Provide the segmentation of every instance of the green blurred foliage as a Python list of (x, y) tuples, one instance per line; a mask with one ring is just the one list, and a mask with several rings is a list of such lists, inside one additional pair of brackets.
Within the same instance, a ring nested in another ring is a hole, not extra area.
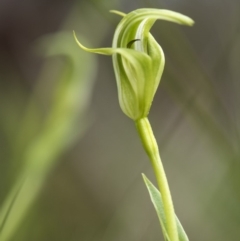
[[(38, 80), (28, 84), (14, 67), (1, 64), (0, 71), (0, 152), (1, 164), (0, 201), (2, 205), (20, 174), (25, 170), (26, 164), (40, 158), (50, 159), (48, 170), (41, 182), (41, 190), (24, 216), (19, 227), (11, 238), (12, 241), (69, 240), (107, 241), (130, 240), (163, 240), (156, 215), (149, 198), (140, 174), (143, 171), (150, 179), (154, 180), (150, 165), (135, 131), (134, 126), (121, 112), (118, 104), (116, 85), (111, 60), (101, 55), (98, 59), (98, 69), (92, 102), (89, 107), (91, 116), (86, 122), (86, 105), (79, 102), (75, 107), (78, 111), (75, 121), (61, 111), (67, 103), (60, 98), (66, 89), (66, 80), (72, 68), (66, 58), (47, 60), (41, 72), (22, 63), (28, 73), (34, 72)], [(142, 7), (166, 8), (186, 14), (195, 20), (196, 25), (189, 29), (158, 21), (151, 32), (161, 45), (166, 55), (166, 66), (160, 86), (154, 101), (150, 116), (170, 185), (177, 214), (190, 240), (239, 240), (240, 206), (239, 124), (240, 117), (239, 82), (239, 65), (240, 47), (239, 43), (240, 9), (240, 1), (157, 1), (153, 0), (137, 1), (76, 1), (58, 29), (70, 32), (74, 30), (92, 41), (83, 43), (90, 47), (103, 47), (111, 46), (113, 32), (120, 18), (108, 12), (111, 8), (126, 12)], [(72, 91), (77, 98), (89, 98), (87, 89), (92, 87), (89, 79), (90, 87), (75, 87), (65, 96), (70, 99)], [(81, 61), (85, 64), (82, 70), (80, 64), (76, 74), (87, 84), (82, 71), (87, 69), (87, 60)], [(94, 57), (78, 49), (73, 53), (80, 58), (89, 58)], [(58, 138), (58, 128), (67, 133), (70, 137)], [(86, 128), (85, 136), (78, 136), (78, 132)], [(65, 47), (55, 46), (57, 52), (64, 51)], [(35, 180), (36, 174), (29, 170)], [(72, 40), (71, 48), (75, 48), (75, 44)], [(4, 63), (9, 63), (5, 58)]]

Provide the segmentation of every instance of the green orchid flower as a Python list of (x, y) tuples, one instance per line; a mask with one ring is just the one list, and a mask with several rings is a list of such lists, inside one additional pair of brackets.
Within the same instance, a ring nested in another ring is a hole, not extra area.
[(85, 47), (79, 42), (74, 34), (76, 41), (81, 48), (89, 52), (107, 55), (112, 55), (118, 90), (118, 95), (120, 106), (123, 112), (132, 119), (136, 120), (147, 117), (155, 94), (159, 84), (163, 72), (165, 61), (163, 50), (150, 33), (150, 30), (156, 20), (160, 19), (186, 25), (191, 25), (194, 23), (192, 19), (179, 13), (167, 10), (151, 9), (139, 9), (126, 14), (116, 11), (110, 11), (123, 16), (115, 31), (112, 48), (104, 48), (90, 49)]
[(192, 19), (179, 13), (167, 10), (149, 9), (139, 9), (126, 14), (116, 11), (111, 11), (122, 16), (123, 16), (115, 31), (112, 48), (104, 48), (90, 49), (85, 47), (79, 42), (74, 34), (76, 41), (81, 48), (89, 52), (107, 55), (112, 55), (118, 90), (118, 95), (121, 108), (126, 115), (134, 120), (135, 124), (145, 150), (151, 162), (156, 178), (159, 189), (159, 192), (147, 178), (143, 176), (152, 201), (158, 215), (164, 236), (166, 241), (188, 241), (188, 237), (175, 214), (172, 200), (166, 176), (160, 156), (157, 143), (150, 124), (147, 117), (155, 94), (160, 82), (164, 67), (165, 61), (163, 50), (151, 34), (150, 30), (156, 20), (160, 19), (186, 25), (191, 25), (194, 23)]

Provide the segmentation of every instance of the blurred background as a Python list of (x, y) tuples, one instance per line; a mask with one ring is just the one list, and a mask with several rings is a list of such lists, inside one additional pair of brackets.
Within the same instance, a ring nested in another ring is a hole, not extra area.
[(240, 94), (240, 0), (227, 1), (153, 0), (132, 1), (122, 0), (71, 0), (66, 1), (26, 0), (0, 0), (0, 6), (0, 216), (2, 236), (1, 241), (73, 241), (77, 240), (92, 241), (123, 241), (163, 240), (158, 220), (141, 176), (143, 172), (155, 183), (152, 169), (135, 130), (134, 123), (121, 112), (118, 102), (116, 85), (110, 57), (93, 55), (79, 49), (72, 38), (72, 30), (76, 31), (79, 40), (89, 47), (111, 46), (112, 38), (120, 17), (109, 12), (112, 8), (126, 13), (138, 8), (164, 8), (182, 13), (194, 19), (196, 24), (190, 28), (158, 20), (151, 32), (161, 45), (166, 55), (166, 67), (149, 116), (157, 139), (172, 194), (176, 212), (191, 241), (240, 240)]

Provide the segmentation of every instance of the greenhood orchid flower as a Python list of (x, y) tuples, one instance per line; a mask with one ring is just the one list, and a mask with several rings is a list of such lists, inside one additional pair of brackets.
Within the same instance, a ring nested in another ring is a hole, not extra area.
[(139, 9), (126, 14), (116, 11), (111, 11), (122, 16), (123, 16), (115, 31), (112, 48), (104, 48), (90, 49), (85, 47), (75, 38), (79, 46), (86, 51), (106, 55), (112, 55), (118, 91), (118, 95), (121, 108), (126, 115), (133, 119), (145, 150), (151, 162), (159, 189), (159, 192), (144, 175), (143, 177), (151, 198), (159, 218), (165, 240), (170, 241), (188, 241), (188, 238), (179, 221), (176, 217), (169, 187), (166, 176), (160, 156), (157, 143), (150, 124), (147, 117), (155, 94), (159, 84), (163, 72), (165, 61), (164, 54), (161, 47), (150, 33), (150, 30), (156, 20), (159, 19), (170, 21), (180, 24), (190, 25), (194, 24), (193, 20), (181, 14), (167, 10), (149, 9)]
[(110, 11), (123, 16), (115, 31), (112, 48), (104, 48), (90, 49), (85, 47), (75, 38), (79, 46), (86, 51), (106, 55), (112, 55), (118, 91), (118, 95), (120, 106), (123, 112), (132, 119), (136, 120), (147, 117), (155, 94), (159, 84), (163, 72), (165, 61), (163, 50), (150, 33), (150, 30), (156, 20), (160, 19), (186, 25), (191, 25), (194, 23), (192, 19), (179, 13), (167, 10), (151, 9), (139, 9), (126, 14), (116, 11)]

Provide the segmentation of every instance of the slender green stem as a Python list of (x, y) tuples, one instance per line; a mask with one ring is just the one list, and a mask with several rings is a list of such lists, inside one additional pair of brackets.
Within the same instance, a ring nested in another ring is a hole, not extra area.
[(151, 161), (157, 181), (158, 186), (162, 195), (163, 203), (166, 219), (167, 232), (169, 237), (171, 241), (179, 241), (178, 236), (177, 227), (175, 218), (175, 214), (172, 200), (167, 180), (162, 163), (161, 161), (157, 143), (152, 130), (150, 123), (149, 124), (148, 118), (143, 118), (141, 119), (136, 121), (136, 126), (144, 147), (144, 148), (148, 155)]

